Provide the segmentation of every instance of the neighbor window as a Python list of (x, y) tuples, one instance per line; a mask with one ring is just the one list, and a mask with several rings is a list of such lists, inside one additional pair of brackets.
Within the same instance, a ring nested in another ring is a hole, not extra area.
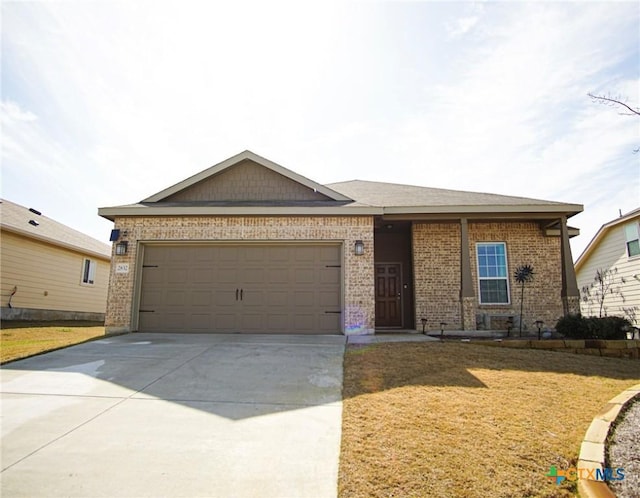
[(478, 274), (480, 294), (480, 304), (509, 304), (509, 295), (506, 250), (506, 244), (502, 242), (495, 243), (478, 243), (476, 247), (477, 251), (477, 256)]
[(640, 255), (640, 228), (639, 230), (640, 223), (635, 222), (625, 226), (626, 241), (627, 253), (629, 257)]
[(84, 259), (83, 268), (82, 279), (82, 283), (87, 284), (94, 284), (95, 275), (96, 269), (96, 262), (89, 259)]

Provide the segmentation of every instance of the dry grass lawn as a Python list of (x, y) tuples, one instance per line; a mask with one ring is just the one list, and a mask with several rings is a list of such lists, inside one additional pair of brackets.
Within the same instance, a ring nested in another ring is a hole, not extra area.
[(0, 333), (0, 363), (6, 362), (82, 342), (104, 335), (104, 326), (76, 326), (72, 325), (52, 326), (24, 326), (30, 324), (11, 324), (4, 321)]
[(640, 361), (608, 358), (533, 350), (518, 350), (469, 344), (439, 343), (390, 343), (367, 346), (349, 346), (345, 357), (342, 443), (339, 476), (339, 497), (562, 497), (575, 496), (577, 487), (568, 482), (559, 487), (544, 476), (552, 464), (564, 469), (576, 465), (581, 441), (593, 417), (609, 399), (640, 380)]

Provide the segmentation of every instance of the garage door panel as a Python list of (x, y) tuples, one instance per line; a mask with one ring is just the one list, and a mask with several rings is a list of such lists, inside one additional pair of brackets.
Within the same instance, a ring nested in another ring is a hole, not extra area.
[(212, 321), (210, 313), (191, 313), (191, 326), (196, 330), (200, 330), (205, 331), (211, 329)]
[(213, 331), (218, 332), (232, 332), (238, 330), (238, 315), (235, 313), (230, 313), (218, 312), (213, 315), (212, 318), (213, 325), (212, 326)]
[(272, 307), (276, 306), (279, 307), (283, 307), (287, 305), (289, 301), (289, 292), (285, 290), (281, 291), (272, 291), (267, 293), (265, 299), (267, 306)]
[(163, 296), (163, 292), (160, 290), (148, 290), (142, 294), (140, 303), (141, 305), (141, 309), (145, 307), (161, 306), (164, 301)]
[(186, 296), (183, 290), (174, 289), (166, 290), (165, 297), (166, 295), (165, 303), (170, 307), (183, 307), (187, 302)]
[(157, 284), (161, 284), (165, 281), (166, 277), (164, 273), (156, 267), (152, 267), (150, 266), (145, 268), (143, 265), (143, 281), (148, 285), (156, 283)]
[(339, 295), (332, 291), (319, 291), (317, 297), (317, 302), (323, 307), (327, 310), (332, 311), (339, 309), (340, 305), (340, 299)]
[(316, 303), (315, 292), (311, 291), (299, 291), (295, 293), (294, 300), (296, 307), (314, 307)]
[(260, 314), (256, 313), (247, 312), (242, 314), (240, 318), (241, 328), (240, 332), (252, 332), (257, 331), (264, 330), (265, 321), (265, 317), (261, 312)]
[(304, 268), (299, 268), (294, 270), (294, 277), (293, 284), (312, 284), (316, 283), (315, 274), (314, 269)]
[(266, 278), (268, 282), (272, 285), (283, 284), (288, 284), (290, 280), (289, 273), (289, 268), (285, 267), (272, 267), (266, 269)]
[(319, 275), (319, 279), (320, 283), (324, 284), (335, 285), (339, 285), (340, 281), (340, 268), (325, 268), (320, 269)]
[(228, 267), (224, 266), (217, 269), (215, 281), (221, 284), (228, 284), (235, 287), (238, 282), (238, 269), (234, 267)]
[(317, 328), (316, 325), (317, 320), (315, 314), (304, 314), (298, 313), (294, 315), (294, 328), (296, 333), (307, 333)]
[(204, 284), (208, 285), (214, 280), (213, 275), (213, 268), (203, 268), (199, 267), (191, 270), (190, 273), (190, 281), (196, 284)]
[(280, 247), (269, 247), (267, 251), (266, 257), (266, 261), (271, 264), (278, 264), (287, 263), (290, 258), (290, 253), (291, 249), (285, 245)]
[(340, 290), (341, 278), (341, 250), (339, 246), (311, 245), (185, 245), (183, 246), (146, 246), (144, 253), (144, 265), (156, 267), (143, 269), (141, 289), (140, 309), (155, 313), (139, 313), (139, 331), (195, 332), (340, 333), (340, 314), (326, 314), (325, 311), (339, 311), (341, 304)]
[(238, 246), (220, 246), (212, 248), (216, 253), (218, 262), (225, 263), (233, 263), (235, 264), (238, 260)]
[(319, 316), (318, 329), (327, 333), (331, 330), (339, 329), (340, 325), (341, 315), (340, 313), (327, 313)]
[(178, 331), (185, 329), (186, 321), (186, 313), (182, 311), (183, 312), (169, 312), (164, 314), (163, 320), (166, 324), (166, 326), (169, 330)]
[(191, 293), (191, 297), (190, 301), (194, 307), (204, 306), (209, 308), (213, 304), (213, 300), (211, 291), (197, 291)]
[(276, 332), (280, 330), (287, 330), (290, 324), (290, 315), (286, 313), (272, 313), (267, 315), (267, 319), (266, 321), (268, 330), (271, 332)]
[(265, 284), (265, 272), (264, 268), (244, 268), (240, 270), (240, 284), (250, 285), (251, 284)]
[(168, 284), (185, 284), (189, 281), (188, 276), (188, 268), (176, 268), (168, 271), (167, 280)]

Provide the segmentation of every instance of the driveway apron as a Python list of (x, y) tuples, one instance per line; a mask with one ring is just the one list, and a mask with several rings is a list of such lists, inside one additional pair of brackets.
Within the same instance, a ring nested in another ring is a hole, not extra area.
[(1, 372), (2, 410), (2, 467), (0, 495), (10, 497), (329, 497), (336, 496), (342, 408), (342, 364), (345, 342), (343, 336), (207, 335), (132, 334), (99, 340), (4, 365)]

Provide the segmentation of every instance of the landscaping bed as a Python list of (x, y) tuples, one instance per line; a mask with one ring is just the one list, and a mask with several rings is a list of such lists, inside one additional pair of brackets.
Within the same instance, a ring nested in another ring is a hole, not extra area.
[(342, 446), (339, 476), (339, 497), (487, 497), (567, 497), (576, 495), (577, 484), (566, 480), (560, 486), (546, 476), (552, 465), (562, 470), (576, 465), (582, 439), (594, 416), (609, 399), (640, 380), (640, 363), (626, 359), (560, 354), (550, 351), (483, 347), (472, 343), (428, 342), (424, 343), (386, 343), (371, 345), (349, 345), (345, 356)]

